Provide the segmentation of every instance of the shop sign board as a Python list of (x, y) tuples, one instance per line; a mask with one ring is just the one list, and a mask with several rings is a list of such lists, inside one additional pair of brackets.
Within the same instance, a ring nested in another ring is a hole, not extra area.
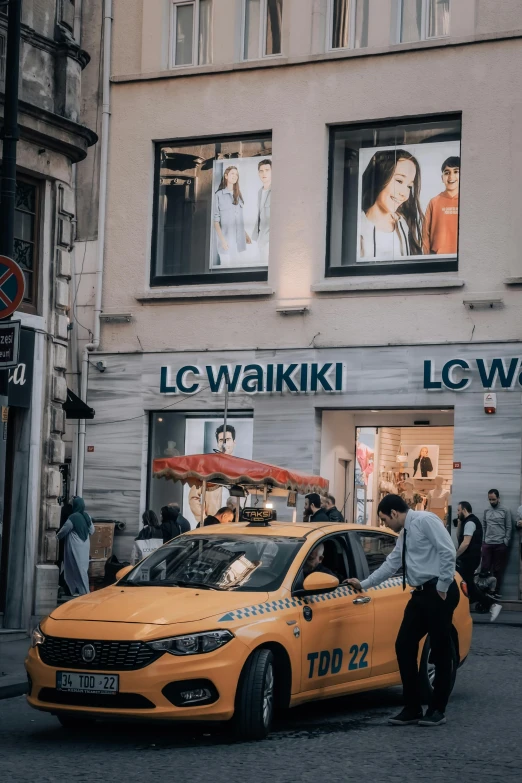
[(17, 366), (19, 359), (20, 329), (20, 321), (8, 321), (0, 322), (0, 370), (12, 368)]
[(18, 361), (16, 365), (9, 370), (8, 377), (8, 397), (9, 405), (22, 408), (30, 408), (32, 395), (35, 337), (35, 332), (26, 328), (22, 328), (20, 332), (20, 347)]
[(167, 366), (161, 367), (160, 390), (161, 394), (177, 394), (192, 395), (208, 389), (211, 394), (223, 394), (227, 385), (229, 393), (238, 393), (251, 394), (291, 392), (295, 394), (308, 393), (332, 393), (344, 391), (344, 363), (322, 363), (258, 364), (209, 366), (201, 367), (190, 365), (184, 366), (176, 370)]
[(485, 390), (497, 388), (508, 391), (522, 388), (522, 360), (519, 356), (512, 358), (493, 358), (489, 363), (486, 359), (478, 358), (470, 361), (460, 358), (449, 359), (438, 373), (435, 362), (431, 360), (424, 360), (423, 389), (430, 391), (439, 391), (443, 389), (454, 391), (463, 391), (469, 389), (473, 384)]

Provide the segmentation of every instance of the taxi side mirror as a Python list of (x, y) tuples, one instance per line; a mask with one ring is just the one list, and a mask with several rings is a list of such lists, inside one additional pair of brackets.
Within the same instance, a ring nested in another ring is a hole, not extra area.
[(330, 574), (319, 572), (312, 572), (304, 579), (303, 586), (303, 593), (314, 593), (329, 592), (335, 589), (339, 586), (339, 580), (334, 576)]
[(128, 574), (134, 567), (135, 566), (129, 565), (121, 569), (116, 573), (116, 581), (120, 580)]

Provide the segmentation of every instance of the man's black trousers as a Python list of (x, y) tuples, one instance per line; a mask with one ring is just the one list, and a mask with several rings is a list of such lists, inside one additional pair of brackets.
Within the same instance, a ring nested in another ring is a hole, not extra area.
[(453, 614), (461, 596), (455, 580), (450, 587), (445, 601), (440, 597), (434, 584), (421, 591), (414, 591), (410, 600), (406, 607), (403, 620), (396, 641), (396, 652), (403, 686), (405, 706), (414, 710), (421, 710), (421, 696), (418, 665), (419, 642), (428, 633), (430, 637), (431, 647), (431, 658), (436, 668), (433, 695), (429, 708), (433, 710), (445, 711), (451, 690), (452, 680), (452, 644), (451, 631)]

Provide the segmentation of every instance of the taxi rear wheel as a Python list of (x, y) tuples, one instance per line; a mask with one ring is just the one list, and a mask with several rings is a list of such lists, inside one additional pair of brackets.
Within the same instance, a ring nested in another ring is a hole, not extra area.
[[(425, 641), (421, 658), (419, 670), (421, 693), (422, 703), (426, 704), (430, 703), (433, 692), (433, 685), (435, 677), (435, 664), (432, 657), (431, 650), (431, 645), (429, 635)], [(452, 651), (452, 668), (451, 691), (454, 687), (458, 666), (458, 662), (456, 650), (454, 642), (452, 641), (451, 649)]]
[(271, 728), (274, 709), (274, 656), (270, 650), (261, 648), (257, 650), (249, 657), (242, 671), (238, 687), (234, 719), (236, 736), (241, 739), (248, 740), (256, 740), (265, 738), (269, 733)]

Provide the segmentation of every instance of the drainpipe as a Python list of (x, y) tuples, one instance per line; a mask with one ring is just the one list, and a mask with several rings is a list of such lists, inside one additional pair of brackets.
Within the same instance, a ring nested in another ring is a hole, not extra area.
[[(110, 118), (110, 83), (111, 61), (112, 5), (112, 0), (104, 0), (103, 17), (103, 55), (102, 78), (102, 120), (101, 135), (98, 222), (97, 261), (95, 283), (95, 296), (93, 338), (91, 342), (85, 346), (82, 354), (81, 375), (81, 399), (86, 403), (87, 397), (89, 354), (94, 351), (98, 350), (100, 343), (100, 317), (102, 310), (102, 286), (103, 280), (107, 190), (108, 157)], [(77, 495), (83, 495), (86, 424), (85, 420), (81, 420), (78, 435)]]

